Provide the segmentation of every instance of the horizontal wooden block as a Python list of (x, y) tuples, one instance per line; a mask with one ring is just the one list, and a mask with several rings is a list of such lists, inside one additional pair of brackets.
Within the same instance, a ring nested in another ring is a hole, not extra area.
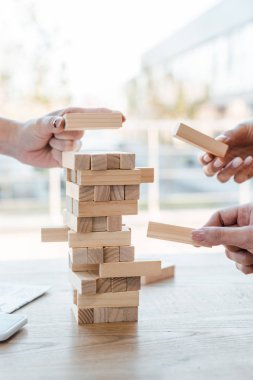
[(110, 199), (113, 201), (117, 201), (124, 200), (125, 196), (124, 195), (124, 185), (112, 185), (110, 188)]
[(67, 226), (72, 230), (76, 232), (83, 233), (92, 232), (93, 230), (92, 218), (90, 217), (77, 217), (73, 214), (69, 212), (67, 212), (67, 217), (66, 215), (67, 222)]
[(109, 323), (122, 322), (134, 322), (138, 320), (138, 307), (129, 307), (127, 308), (109, 308), (108, 313), (108, 318)]
[(130, 245), (131, 241), (131, 231), (128, 227), (123, 227), (122, 231), (114, 232), (94, 232), (82, 234), (83, 233), (77, 233), (73, 231), (69, 231), (68, 239), (70, 247), (74, 248), (75, 247), (86, 247), (109, 246), (119, 246)]
[(107, 169), (111, 170), (120, 169), (120, 153), (115, 153), (111, 152), (113, 153), (107, 153)]
[(92, 217), (92, 231), (95, 232), (100, 232), (107, 231), (107, 217), (105, 216), (101, 216), (103, 217)]
[(107, 154), (103, 153), (98, 153), (96, 154), (92, 154), (91, 157), (91, 170), (94, 171), (100, 171), (107, 170)]
[(104, 262), (119, 262), (120, 254), (119, 255), (120, 249), (119, 247), (104, 247), (103, 251), (104, 253)]
[(119, 216), (107, 216), (107, 231), (113, 232), (117, 231), (121, 231), (122, 229), (122, 217), (121, 215)]
[(135, 254), (135, 250), (134, 246), (122, 246), (118, 249), (120, 250), (119, 261), (124, 262), (129, 262), (134, 261)]
[(118, 292), (126, 292), (127, 290), (127, 278), (125, 277), (115, 277), (113, 278), (112, 279), (112, 291), (113, 293)]
[(125, 188), (125, 192), (124, 190), (125, 196), (125, 200), (139, 200), (140, 196), (140, 185), (126, 185)]
[(94, 200), (95, 202), (99, 202), (103, 201), (105, 202), (110, 201), (110, 194), (111, 190), (109, 185), (96, 185), (94, 188)]
[(153, 168), (143, 167), (139, 167), (136, 169), (140, 170), (141, 174), (141, 183), (153, 183), (154, 181), (154, 170)]
[(228, 149), (228, 145), (224, 143), (202, 133), (184, 124), (180, 123), (177, 127), (174, 136), (175, 137), (196, 147), (206, 152), (213, 154), (214, 156), (223, 157), (225, 156)]
[(100, 264), (99, 269), (99, 274), (100, 278), (117, 277), (129, 277), (149, 275), (156, 275), (160, 273), (161, 269), (161, 261), (137, 261), (133, 262), (128, 262), (108, 263)]
[(102, 307), (90, 308), (86, 309), (77, 307), (74, 303), (72, 306), (72, 310), (74, 314), (76, 320), (79, 325), (103, 323), (129, 322), (136, 322), (138, 319), (138, 307)]
[(89, 170), (77, 171), (77, 181), (78, 185), (83, 185), (87, 186), (94, 185), (120, 185), (137, 184), (141, 184), (141, 170), (135, 169), (131, 170), (115, 170), (93, 171)]
[(87, 263), (90, 264), (98, 264), (103, 263), (103, 247), (90, 247), (88, 248), (88, 252), (87, 259), (88, 259)]
[(70, 260), (69, 267), (72, 272), (89, 272), (89, 271), (98, 273), (99, 268), (99, 264), (73, 264)]
[[(91, 155), (89, 154), (78, 152), (62, 152), (62, 167), (67, 168), (68, 168), (67, 171), (68, 173), (68, 169), (77, 170), (90, 170), (91, 166)], [(67, 179), (68, 181), (71, 179)], [(68, 177), (66, 178), (69, 178), (69, 174)]]
[(80, 202), (73, 199), (73, 215), (81, 217), (111, 216), (132, 215), (138, 215), (138, 202), (130, 200), (128, 201), (120, 201), (98, 202)]
[(42, 227), (41, 230), (41, 241), (44, 242), (63, 242), (68, 241), (68, 234), (69, 228), (66, 226), (51, 226), (53, 227), (47, 226), (49, 227)]
[(127, 277), (126, 279), (127, 281), (126, 283), (127, 289), (125, 290), (130, 291), (135, 291), (140, 290), (141, 286), (141, 278), (140, 276), (136, 276), (134, 277)]
[(94, 308), (94, 323), (108, 323), (109, 321), (109, 308), (105, 308), (107, 307), (103, 308)]
[(96, 280), (100, 277), (94, 272), (90, 272), (92, 271), (86, 272), (74, 272), (70, 271), (69, 273), (69, 277), (71, 285), (77, 290), (79, 294), (96, 294)]
[(194, 245), (194, 243), (192, 239), (192, 229), (190, 228), (178, 226), (167, 224), (153, 222), (149, 222), (147, 234), (148, 237), (153, 238), (164, 240), (172, 241), (181, 243)]
[(153, 276), (145, 276), (141, 277), (141, 284), (147, 285), (146, 284), (156, 283), (170, 278), (174, 277), (175, 270), (175, 266), (171, 264), (172, 265), (168, 265), (162, 266), (161, 272), (159, 275)]
[(88, 249), (86, 248), (71, 248), (69, 251), (70, 260), (72, 264), (83, 265), (88, 264)]
[(94, 295), (85, 295), (77, 294), (77, 306), (80, 308), (84, 308), (107, 307), (131, 307), (139, 305), (139, 291), (133, 291), (131, 292), (108, 293), (102, 293)]
[(135, 168), (135, 154), (133, 153), (120, 153), (120, 169), (126, 170), (130, 170)]
[(94, 201), (94, 186), (80, 186), (74, 183), (66, 181), (66, 195), (76, 200), (83, 201)]
[(91, 112), (87, 112), (83, 113), (68, 113), (64, 115), (65, 123), (65, 130), (90, 130), (99, 129), (97, 130), (104, 129), (117, 129), (122, 127), (122, 114), (118, 112), (113, 112), (107, 113), (103, 112), (99, 113)]

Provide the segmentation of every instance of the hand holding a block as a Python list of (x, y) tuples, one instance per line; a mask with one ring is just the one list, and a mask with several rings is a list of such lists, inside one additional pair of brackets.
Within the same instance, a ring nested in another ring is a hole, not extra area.
[(192, 231), (192, 240), (197, 244), (203, 246), (212, 247), (210, 246), (224, 245), (226, 254), (229, 259), (235, 261), (237, 268), (245, 274), (249, 274), (253, 273), (253, 207), (250, 203), (246, 205), (224, 209), (214, 213), (206, 224), (201, 228)]
[(203, 166), (204, 173), (208, 176), (212, 176), (217, 174), (217, 178), (221, 183), (227, 182), (230, 178), (234, 178), (235, 182), (241, 183), (253, 177), (253, 121), (250, 120), (239, 125), (233, 129), (226, 131), (223, 135), (218, 137), (219, 141), (226, 143), (229, 147), (225, 157), (221, 158), (216, 157), (210, 153), (206, 153), (200, 156), (200, 162)]

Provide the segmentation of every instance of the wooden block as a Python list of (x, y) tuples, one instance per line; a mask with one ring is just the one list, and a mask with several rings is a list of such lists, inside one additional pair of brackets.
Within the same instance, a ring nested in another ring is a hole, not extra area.
[(70, 271), (69, 273), (69, 277), (71, 285), (76, 289), (79, 294), (96, 294), (96, 280), (100, 277), (94, 272), (90, 272), (92, 271), (86, 272), (74, 272)]
[[(71, 181), (71, 170), (68, 168), (65, 169), (66, 176), (65, 174), (66, 181), (72, 182)], [(63, 151), (62, 155), (64, 153)]]
[(77, 306), (78, 305), (73, 304), (72, 306), (72, 310), (76, 319), (76, 320), (79, 325), (90, 324), (94, 323), (94, 312), (93, 308), (89, 309), (82, 309)]
[(94, 185), (126, 185), (141, 184), (141, 176), (142, 170), (136, 169), (132, 170), (108, 170), (100, 171), (82, 170), (84, 171), (77, 170), (77, 181), (78, 185), (83, 185), (87, 186)]
[(135, 291), (140, 290), (141, 286), (141, 278), (140, 276), (136, 276), (134, 277), (127, 277), (127, 281), (126, 288), (127, 286), (127, 291)]
[(192, 229), (190, 228), (172, 225), (160, 223), (153, 222), (149, 222), (147, 236), (151, 238), (155, 238), (158, 239), (171, 241), (194, 245), (194, 243), (192, 239)]
[(103, 247), (94, 247), (92, 248), (88, 248), (88, 264), (98, 264), (103, 263)]
[(120, 153), (120, 169), (126, 170), (130, 170), (135, 168), (135, 154), (133, 153)]
[(153, 183), (154, 181), (154, 168), (143, 167), (139, 167), (136, 169), (140, 170), (141, 176), (141, 183)]
[(119, 322), (134, 322), (138, 320), (138, 307), (124, 307), (120, 308), (109, 308), (108, 312), (109, 314), (109, 321), (110, 323)]
[(110, 188), (110, 199), (113, 201), (117, 201), (124, 200), (124, 185), (112, 185)]
[(104, 262), (119, 262), (119, 257), (120, 259), (119, 252), (119, 247), (104, 247), (103, 251), (104, 253)]
[(110, 199), (110, 186), (108, 185), (96, 185), (94, 189), (94, 201), (96, 202), (105, 201), (109, 201)]
[(109, 321), (109, 308), (105, 308), (107, 307), (103, 308), (94, 308), (94, 323), (108, 323)]
[(55, 226), (53, 227), (45, 227), (41, 228), (41, 242), (63, 242), (68, 241), (68, 234), (69, 228), (66, 226)]
[(141, 279), (141, 284), (145, 284), (144, 285), (148, 284), (155, 283), (174, 277), (175, 270), (175, 266), (173, 265), (166, 265), (162, 267), (160, 275), (154, 276), (143, 276)]
[(124, 321), (127, 322), (134, 322), (138, 321), (138, 307), (126, 307), (128, 308), (124, 308)]
[(133, 200), (125, 201), (127, 200), (121, 201), (97, 202), (80, 202), (74, 199), (73, 202), (73, 215), (81, 217), (113, 216), (132, 215), (138, 215), (138, 202)]
[[(62, 167), (67, 168), (68, 173), (69, 169), (76, 170), (90, 170), (91, 166), (91, 158), (90, 154), (83, 153), (79, 152), (62, 152)], [(66, 180), (70, 181), (70, 178)], [(69, 177), (70, 176), (66, 177), (69, 178)]]
[(67, 196), (66, 197), (66, 208), (69, 213), (72, 213), (73, 211), (73, 199), (71, 197)]
[(113, 293), (118, 292), (126, 292), (127, 290), (127, 278), (125, 277), (113, 277), (112, 280), (112, 291)]
[(94, 113), (88, 112), (86, 113), (68, 113), (64, 115), (65, 123), (65, 130), (85, 130), (117, 129), (122, 127), (122, 114), (118, 112), (113, 112), (107, 113), (103, 112), (99, 113)]
[(135, 254), (135, 250), (134, 246), (121, 246), (120, 249), (119, 261), (122, 262), (129, 262), (134, 261)]
[(63, 219), (63, 225), (67, 225), (67, 209), (63, 209), (62, 215)]
[(107, 231), (113, 232), (117, 231), (121, 231), (122, 229), (122, 216), (107, 216)]
[(97, 154), (92, 154), (91, 157), (91, 170), (96, 171), (100, 171), (107, 170), (107, 154), (99, 153)]
[(92, 218), (90, 217), (77, 217), (73, 214), (68, 212), (67, 215), (67, 224), (70, 229), (77, 232), (82, 233), (92, 232), (93, 225), (92, 222)]
[[(122, 231), (114, 232), (94, 232), (82, 234), (83, 233), (77, 233), (73, 231), (69, 231), (68, 239), (69, 243), (69, 247), (88, 247), (107, 246), (119, 246), (130, 245), (131, 241), (131, 230), (127, 227), (123, 227)], [(115, 276), (106, 276), (109, 277), (117, 277)], [(118, 276), (121, 277), (123, 276)]]
[(77, 293), (76, 289), (73, 289), (73, 302), (76, 306), (77, 304)]
[(107, 156), (107, 169), (111, 170), (120, 169), (120, 153), (108, 153)]
[(97, 279), (96, 284), (96, 292), (99, 293), (105, 293), (112, 292), (112, 283), (111, 278), (107, 278), (105, 279)]
[(73, 264), (70, 260), (69, 267), (72, 272), (88, 272), (90, 271), (95, 272), (97, 273), (99, 269), (99, 264)]
[(125, 188), (125, 200), (139, 200), (140, 196), (140, 185), (126, 185)]
[(71, 179), (71, 182), (76, 183), (77, 183), (77, 171), (75, 170), (71, 170), (71, 177), (70, 175)]
[(81, 201), (94, 201), (94, 186), (80, 186), (71, 182), (66, 182), (66, 195), (76, 200)]
[(196, 147), (206, 152), (213, 154), (214, 156), (223, 157), (225, 156), (228, 149), (228, 145), (224, 143), (202, 133), (184, 124), (180, 123), (177, 127), (174, 136), (175, 137)]
[(95, 232), (100, 232), (107, 231), (107, 220), (106, 216), (101, 216), (103, 217), (93, 217), (92, 220), (92, 231)]
[(156, 275), (160, 273), (161, 269), (161, 261), (137, 261), (133, 262), (126, 262), (110, 263), (106, 263), (100, 264), (99, 269), (99, 278), (118, 277), (130, 277), (137, 276), (152, 275)]
[(88, 249), (86, 248), (71, 248), (69, 251), (70, 259), (72, 264), (82, 265), (87, 264), (88, 264)]
[(77, 306), (80, 308), (84, 308), (107, 307), (122, 307), (139, 306), (139, 291), (130, 291), (132, 292), (106, 293), (101, 293), (93, 295), (85, 295), (77, 294)]

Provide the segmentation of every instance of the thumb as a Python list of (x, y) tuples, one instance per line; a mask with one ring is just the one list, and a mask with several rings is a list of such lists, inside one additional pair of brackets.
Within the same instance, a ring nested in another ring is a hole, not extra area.
[(210, 246), (225, 245), (231, 245), (236, 246), (242, 248), (247, 248), (249, 243), (249, 239), (253, 236), (253, 226), (249, 227), (204, 227), (200, 229), (194, 230), (193, 229), (192, 236), (193, 241), (202, 246), (207, 246), (212, 247)]
[(39, 137), (46, 138), (51, 137), (52, 134), (57, 134), (61, 133), (64, 129), (65, 123), (64, 118), (60, 116), (44, 116), (44, 117), (37, 119), (36, 123), (34, 123), (34, 127), (36, 131), (36, 133)]

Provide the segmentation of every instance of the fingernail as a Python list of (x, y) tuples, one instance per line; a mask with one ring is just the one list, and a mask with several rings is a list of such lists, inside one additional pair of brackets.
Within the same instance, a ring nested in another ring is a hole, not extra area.
[(217, 135), (216, 140), (218, 140), (223, 142), (227, 142), (231, 139), (229, 137), (223, 134), (222, 134), (218, 136)]
[(236, 157), (234, 160), (233, 158), (232, 165), (234, 168), (238, 168), (242, 163), (243, 161), (240, 157)]
[(251, 164), (253, 160), (252, 156), (248, 156), (244, 161), (245, 166), (246, 165), (250, 165)]
[(213, 165), (215, 168), (219, 168), (223, 166), (224, 163), (223, 162), (221, 159), (217, 158), (214, 162)]
[(203, 243), (205, 240), (205, 235), (206, 235), (204, 230), (202, 229), (196, 229), (198, 230), (193, 230), (192, 233), (192, 237), (193, 241), (200, 243)]
[(54, 127), (56, 128), (60, 128), (62, 123), (62, 121), (63, 119), (59, 117), (54, 121)]
[(202, 159), (203, 159), (204, 162), (209, 163), (211, 160), (212, 162), (212, 159), (209, 154), (205, 154)]

